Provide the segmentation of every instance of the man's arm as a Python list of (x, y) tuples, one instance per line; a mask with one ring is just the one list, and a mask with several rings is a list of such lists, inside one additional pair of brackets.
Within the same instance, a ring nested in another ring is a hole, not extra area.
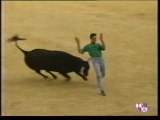
[(78, 52), (82, 54), (84, 53), (81, 51), (80, 42), (79, 38), (75, 37), (75, 40), (77, 44)]
[(103, 35), (104, 34), (100, 33), (100, 39), (101, 43), (105, 50), (106, 46), (103, 40)]

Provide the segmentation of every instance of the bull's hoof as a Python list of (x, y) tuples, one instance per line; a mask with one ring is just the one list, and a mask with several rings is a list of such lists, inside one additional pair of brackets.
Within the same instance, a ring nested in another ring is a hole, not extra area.
[(88, 79), (86, 77), (82, 78), (86, 81), (88, 81)]

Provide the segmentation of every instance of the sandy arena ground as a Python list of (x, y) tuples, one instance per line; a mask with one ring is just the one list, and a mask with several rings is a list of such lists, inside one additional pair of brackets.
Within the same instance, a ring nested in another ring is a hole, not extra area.
[[(10, 115), (27, 116), (37, 115), (41, 116), (70, 115), (103, 115), (107, 116), (126, 115), (157, 115), (157, 1), (118, 1), (81, 2), (83, 1), (75, 2), (72, 1), (68, 2), (45, 2), (13, 1), (4, 2), (3, 20), (4, 18), (4, 36), (2, 50), (3, 69), (2, 90), (2, 103), (3, 115), (10, 116)], [(103, 53), (106, 63), (106, 82), (107, 96), (100, 96), (96, 84), (95, 74), (92, 65), (89, 74), (87, 83), (74, 73), (69, 73), (72, 78), (71, 82), (65, 82), (64, 77), (55, 72), (59, 79), (53, 80), (51, 76), (44, 72), (43, 73), (49, 76), (49, 79), (44, 79), (39, 75), (25, 65), (23, 53), (16, 48), (14, 43), (7, 43), (6, 40), (14, 34), (18, 34), (22, 37), (28, 38), (26, 41), (20, 41), (19, 44), (24, 50), (31, 50), (36, 48), (40, 48), (65, 51), (86, 60), (90, 57), (86, 52), (84, 55), (78, 54), (74, 37), (76, 36), (80, 38), (82, 46), (90, 42), (89, 39), (89, 35), (91, 32), (95, 32), (99, 35), (100, 31), (104, 34), (104, 38), (107, 48)], [(145, 113), (137, 112), (135, 107), (136, 103), (147, 103), (149, 107), (149, 111)]]

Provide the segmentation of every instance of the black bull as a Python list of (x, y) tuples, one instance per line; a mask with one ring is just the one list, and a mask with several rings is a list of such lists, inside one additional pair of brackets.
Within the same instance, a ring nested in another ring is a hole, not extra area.
[(26, 40), (22, 38), (17, 37), (19, 36), (15, 36), (9, 39), (10, 42), (15, 42), (17, 48), (21, 50), (24, 54), (25, 58), (25, 61), (26, 65), (37, 73), (44, 77), (44, 78), (48, 78), (47, 76), (41, 73), (41, 70), (44, 70), (50, 74), (55, 79), (58, 77), (52, 73), (50, 72), (52, 71), (57, 72), (66, 77), (69, 81), (70, 77), (67, 73), (72, 72), (74, 72), (80, 76), (85, 80), (87, 80), (86, 76), (88, 75), (89, 67), (90, 69), (89, 64), (88, 62), (81, 59), (82, 58), (77, 57), (65, 52), (59, 51), (54, 51), (42, 49), (35, 49), (31, 51), (26, 51), (20, 48), (17, 43), (18, 40)]

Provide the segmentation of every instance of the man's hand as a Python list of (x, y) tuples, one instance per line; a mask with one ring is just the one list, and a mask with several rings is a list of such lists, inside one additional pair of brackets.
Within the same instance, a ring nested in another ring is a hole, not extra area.
[(80, 43), (79, 40), (80, 42), (79, 38), (75, 37), (75, 40), (78, 45)]
[(103, 34), (101, 32), (100, 34), (100, 38), (102, 41), (103, 37)]
[(80, 41), (79, 38), (75, 37), (75, 40), (77, 44), (78, 52), (82, 54), (80, 45)]
[(105, 50), (105, 46), (106, 46), (103, 40), (103, 35), (104, 34), (100, 33), (100, 40), (102, 44), (102, 45), (104, 48)]

